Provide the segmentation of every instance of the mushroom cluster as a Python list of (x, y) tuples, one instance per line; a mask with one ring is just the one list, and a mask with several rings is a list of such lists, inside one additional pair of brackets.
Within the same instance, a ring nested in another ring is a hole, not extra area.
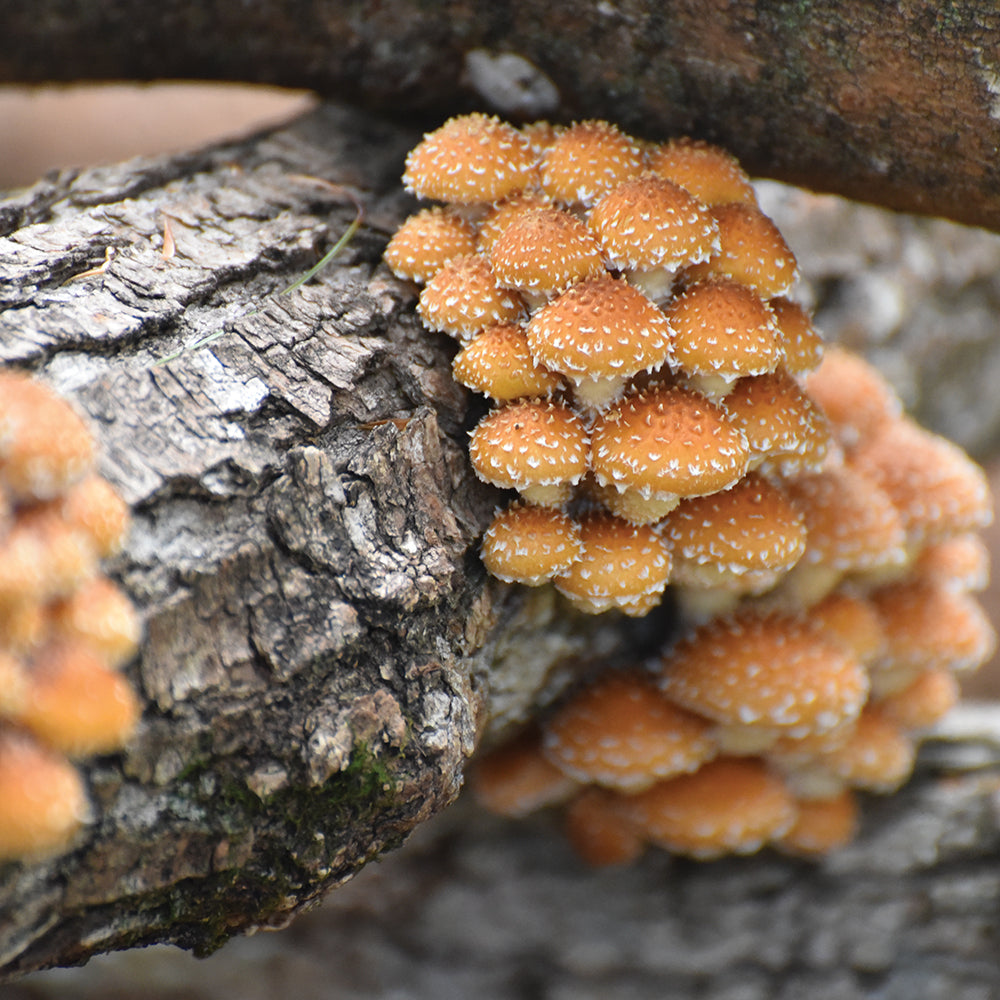
[(423, 285), (417, 309), (425, 325), (459, 340), (454, 376), (495, 404), (471, 433), (470, 458), (479, 477), (520, 496), (497, 514), (482, 540), (483, 563), (499, 579), (534, 586), (550, 583), (581, 611), (646, 615), (670, 586), (681, 612), (681, 631), (656, 659), (591, 678), (518, 737), (479, 760), (474, 787), (488, 807), (512, 817), (563, 802), (570, 841), (594, 864), (623, 863), (651, 844), (696, 857), (753, 851), (768, 843), (805, 855), (823, 854), (850, 839), (856, 820), (856, 791), (891, 792), (910, 774), (916, 740), (957, 698), (955, 674), (975, 668), (991, 655), (996, 637), (971, 593), (986, 585), (987, 559), (975, 532), (993, 516), (984, 474), (960, 449), (910, 422), (891, 388), (869, 364), (841, 349), (825, 350), (807, 312), (789, 297), (797, 262), (735, 159), (713, 146), (685, 139), (645, 145), (605, 122), (515, 127), (482, 115), (467, 115), (427, 135), (408, 157), (403, 183), (413, 194), (443, 202), (408, 219), (390, 242), (385, 258), (396, 275)]
[(45, 386), (23, 374), (0, 369), (0, 860), (53, 853), (65, 848), (90, 812), (84, 781), (71, 760), (118, 749), (132, 732), (139, 714), (138, 701), (119, 668), (134, 655), (139, 639), (139, 622), (130, 601), (100, 570), (100, 562), (120, 549), (128, 527), (128, 510), (107, 482), (95, 472), (95, 443), (87, 428), (70, 406)]
[[(748, 177), (730, 155), (708, 144), (681, 140), (647, 148), (607, 122), (587, 121), (563, 129), (540, 123), (520, 129), (474, 113), (453, 119), (424, 139), (408, 156), (403, 182), (412, 193), (446, 203), (413, 214), (393, 236), (385, 256), (395, 274), (423, 285), (417, 310), (426, 326), (459, 339), (454, 376), (496, 404), (471, 432), (470, 457), (479, 478), (521, 495), (497, 516), (484, 537), (482, 556), (489, 571), (502, 580), (536, 586), (550, 582), (576, 607), (594, 614), (613, 608), (642, 616), (659, 602), (670, 579), (738, 594), (766, 589), (803, 554), (803, 527), (776, 477), (821, 468), (828, 445), (828, 426), (799, 379), (820, 360), (820, 340), (806, 313), (786, 296), (796, 276), (795, 259), (775, 226), (759, 209)], [(760, 537), (730, 537), (726, 568), (716, 578), (706, 566), (715, 557), (680, 536), (708, 510), (719, 523), (753, 509), (771, 514)]]

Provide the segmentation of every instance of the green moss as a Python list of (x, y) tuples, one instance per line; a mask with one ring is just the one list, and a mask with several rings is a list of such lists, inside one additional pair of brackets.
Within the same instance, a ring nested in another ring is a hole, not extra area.
[(288, 792), (287, 817), (296, 829), (331, 831), (370, 821), (387, 809), (395, 796), (397, 785), (388, 760), (373, 753), (367, 745), (357, 744), (353, 749), (348, 766), (342, 771), (331, 776), (322, 786), (310, 790), (296, 789)]
[[(253, 829), (256, 848), (246, 864), (216, 871), (192, 883), (186, 880), (153, 893), (144, 901), (145, 925), (169, 928), (169, 938), (201, 955), (211, 954), (249, 922), (265, 922), (272, 913), (286, 913), (288, 902), (316, 889), (317, 872), (347, 873), (396, 845), (405, 834), (393, 834), (393, 824), (379, 822), (391, 812), (399, 789), (394, 773), (403, 755), (398, 751), (387, 757), (375, 754), (366, 744), (355, 745), (347, 767), (318, 787), (290, 785), (263, 800), (246, 786), (245, 775), (225, 769), (209, 757), (187, 767), (174, 786), (180, 816), (195, 809), (210, 817), (207, 826), (239, 843)], [(366, 829), (378, 844), (365, 854), (343, 853), (348, 830), (353, 842), (364, 842)]]

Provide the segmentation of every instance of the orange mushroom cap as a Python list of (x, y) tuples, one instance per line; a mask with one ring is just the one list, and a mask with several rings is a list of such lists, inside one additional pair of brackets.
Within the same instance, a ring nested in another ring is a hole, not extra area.
[(873, 436), (885, 424), (896, 421), (902, 414), (902, 405), (896, 393), (877, 369), (863, 358), (835, 344), (826, 348), (820, 366), (806, 377), (806, 387), (809, 394), (825, 413), (842, 448), (849, 452)]
[(67, 595), (97, 572), (98, 554), (91, 539), (66, 522), (60, 513), (58, 500), (21, 508), (15, 525), (0, 542), (0, 604), (16, 601), (48, 600)]
[(673, 332), (661, 311), (639, 291), (622, 280), (604, 276), (579, 283), (535, 313), (527, 327), (527, 337), (534, 359), (548, 368), (566, 375), (574, 384), (577, 394), (595, 405), (601, 405), (618, 394), (625, 380), (641, 371), (656, 369), (669, 360)]
[[(13, 654), (8, 643), (0, 643), (0, 719), (16, 715), (23, 707), (28, 688), (28, 676), (27, 669), (18, 657)], [(6, 623), (0, 618), (0, 630)]]
[(568, 211), (548, 207), (519, 212), (493, 241), (490, 251), (491, 264), (498, 283), (502, 287), (517, 289), (521, 293), (546, 299), (563, 292), (578, 281), (605, 274), (600, 247), (583, 222)]
[(856, 718), (868, 695), (868, 677), (858, 662), (834, 638), (804, 619), (788, 615), (762, 614), (747, 610), (720, 618), (697, 628), (662, 658), (661, 686), (668, 697), (692, 711), (712, 719), (739, 735), (768, 737), (783, 734), (795, 737), (835, 730)]
[(782, 353), (781, 368), (790, 374), (800, 376), (812, 371), (820, 365), (824, 355), (825, 343), (820, 333), (813, 324), (810, 315), (801, 304), (782, 296), (769, 299), (768, 304), (774, 316), (778, 333), (778, 340)]
[(684, 265), (708, 259), (718, 246), (717, 226), (711, 214), (691, 194), (671, 181), (649, 173), (623, 182), (602, 195), (590, 212), (588, 223), (600, 243), (610, 267), (618, 271), (644, 272), (663, 267), (673, 271)]
[(515, 503), (496, 515), (484, 535), (481, 554), (486, 568), (493, 576), (505, 581), (537, 586), (564, 572), (583, 555), (583, 543), (579, 525), (565, 514), (553, 508)]
[(685, 499), (661, 522), (660, 531), (669, 544), (674, 560), (673, 582), (689, 586), (726, 586), (757, 592), (771, 585), (800, 558), (805, 548), (806, 534), (802, 516), (781, 489), (757, 474), (751, 472), (730, 489), (707, 496)]
[(921, 549), (912, 567), (912, 576), (945, 588), (969, 592), (984, 590), (989, 583), (990, 571), (990, 550), (979, 536), (970, 531), (943, 539), (925, 546)]
[(128, 505), (118, 495), (108, 481), (98, 475), (91, 475), (72, 486), (59, 502), (58, 510), (66, 524), (87, 538), (94, 546), (99, 556), (103, 559), (116, 555), (122, 548), (126, 540), (130, 526), (130, 511)]
[(535, 362), (530, 350), (524, 328), (517, 323), (490, 325), (465, 345), (453, 361), (453, 372), (455, 379), (465, 386), (482, 393), (499, 402), (507, 402), (526, 397), (550, 395), (563, 384), (561, 377)]
[(908, 543), (914, 546), (983, 527), (991, 522), (993, 513), (991, 493), (983, 471), (955, 444), (918, 426), (910, 420), (900, 419), (884, 425), (876, 435), (858, 447), (851, 456), (851, 465), (883, 489), (900, 512)]
[(74, 756), (112, 751), (122, 746), (134, 730), (140, 711), (136, 697), (122, 675), (105, 666), (101, 659), (81, 644), (61, 643), (48, 646), (35, 657), (24, 708), (16, 720), (49, 746)]
[(52, 389), (26, 375), (11, 371), (0, 371), (0, 482), (6, 495), (18, 503), (52, 499), (63, 493), (92, 470), (95, 459), (95, 444), (88, 428), (68, 403), (55, 394)]
[(127, 662), (137, 652), (141, 635), (141, 626), (134, 608), (128, 598), (114, 583), (103, 577), (96, 577), (83, 585), (66, 598), (52, 606), (49, 611), (50, 626), (56, 636), (67, 641), (84, 643), (109, 666), (116, 668)]
[(719, 147), (700, 141), (687, 138), (676, 138), (653, 148), (647, 155), (648, 166), (655, 173), (681, 186), (706, 205), (716, 205), (732, 202), (743, 202), (756, 205), (756, 194), (748, 176), (733, 156)]
[(712, 398), (725, 395), (736, 380), (744, 376), (759, 375), (774, 371), (782, 360), (777, 327), (770, 309), (751, 288), (728, 279), (713, 279), (691, 285), (665, 307), (665, 315), (674, 331), (673, 358), (683, 373), (696, 378), (692, 386)]
[(797, 818), (792, 827), (777, 840), (776, 846), (784, 852), (806, 857), (816, 857), (829, 854), (850, 842), (856, 833), (858, 822), (858, 804), (856, 796), (850, 789), (844, 789), (838, 794), (824, 798), (802, 799), (796, 802)]
[[(18, 656), (26, 656), (44, 641), (48, 628), (48, 617), (46, 604), (36, 596), (26, 599), (0, 600), (0, 649)], [(0, 680), (0, 686), (7, 682)], [(0, 696), (1, 704), (4, 696)], [(1, 707), (0, 714), (4, 714)]]
[(518, 322), (525, 313), (524, 302), (516, 292), (500, 288), (486, 258), (479, 254), (455, 257), (441, 268), (427, 284), (420, 295), (417, 310), (428, 329), (445, 332), (462, 340), (467, 340), (486, 327), (498, 323)]
[(479, 223), (477, 243), (479, 251), (488, 255), (494, 243), (508, 225), (524, 214), (540, 208), (553, 208), (552, 200), (539, 192), (525, 192), (491, 205)]
[(714, 275), (725, 275), (753, 288), (765, 299), (787, 294), (798, 277), (797, 263), (794, 256), (774, 222), (754, 205), (738, 202), (732, 202), (712, 207), (712, 213), (718, 226), (720, 249), (706, 262), (694, 265), (685, 272), (685, 280), (696, 281)]
[(996, 634), (979, 604), (968, 594), (947, 589), (919, 580), (890, 584), (869, 595), (882, 624), (887, 640), (884, 655), (871, 667), (873, 690), (882, 695), (901, 689), (927, 669), (946, 669), (958, 672), (968, 672), (976, 669), (989, 659), (996, 647)]
[(635, 491), (646, 499), (662, 499), (709, 494), (730, 487), (740, 479), (747, 469), (748, 455), (745, 438), (718, 407), (693, 392), (679, 388), (661, 388), (631, 396), (612, 406), (597, 418), (592, 429), (592, 467), (597, 483)]
[(542, 188), (547, 195), (566, 205), (591, 205), (602, 193), (639, 174), (643, 167), (642, 153), (635, 141), (608, 122), (592, 120), (577, 123), (562, 131), (547, 148), (542, 164)]
[(545, 724), (543, 747), (548, 758), (565, 773), (580, 782), (597, 784), (631, 793), (650, 786), (658, 780), (695, 770), (717, 753), (708, 722), (673, 704), (664, 697), (650, 677), (633, 670), (607, 673), (575, 693)]
[(827, 456), (830, 439), (830, 430), (824, 415), (788, 373), (777, 371), (772, 373), (741, 378), (722, 401), (722, 405), (732, 423), (742, 431), (746, 438), (752, 458), (751, 467), (761, 467), (764, 472), (776, 471), (785, 476), (820, 468)]
[(90, 811), (83, 783), (76, 769), (62, 757), (44, 749), (24, 734), (0, 725), (0, 860), (51, 855), (65, 848), (80, 825), (89, 819)]
[(425, 135), (422, 141), (408, 155), (402, 181), (406, 189), (420, 197), (461, 204), (490, 203), (519, 192), (531, 184), (536, 179), (536, 155), (529, 142), (517, 129), (494, 118), (475, 113), (450, 119), (438, 129)]
[(531, 502), (558, 505), (567, 499), (570, 486), (580, 481), (587, 469), (589, 442), (583, 423), (577, 415), (565, 405), (553, 402), (523, 401), (505, 405), (486, 415), (471, 433), (470, 456), (476, 474), (485, 481), (504, 488), (516, 488)]
[(807, 534), (807, 543), (803, 561), (805, 565), (823, 564), (843, 573), (856, 573), (902, 565), (905, 559), (905, 537), (900, 516), (887, 494), (871, 481), (849, 467), (833, 465), (819, 472), (804, 473), (786, 482), (789, 495), (804, 517)]
[(932, 669), (921, 673), (906, 687), (890, 694), (878, 701), (878, 707), (886, 717), (905, 731), (925, 729), (940, 720), (954, 707), (960, 696), (959, 685), (954, 675), (946, 669)]
[(809, 608), (809, 617), (812, 622), (830, 633), (840, 641), (861, 664), (867, 666), (877, 660), (885, 652), (886, 640), (884, 628), (873, 604), (860, 596), (837, 590)]
[(820, 765), (851, 787), (881, 793), (892, 792), (905, 782), (912, 772), (915, 755), (914, 741), (894, 722), (875, 706), (866, 706), (850, 735), (840, 746), (833, 748), (819, 758)]
[(661, 595), (669, 579), (670, 559), (667, 547), (652, 528), (634, 525), (604, 512), (593, 512), (581, 520), (583, 552), (580, 558), (554, 580), (555, 588), (585, 612), (598, 613), (616, 607), (628, 613), (642, 614), (649, 608), (641, 599)]
[(577, 783), (552, 764), (542, 753), (540, 732), (534, 727), (530, 727), (516, 737), (478, 757), (471, 771), (470, 786), (477, 801), (488, 810), (499, 815), (518, 818), (567, 799), (577, 787)]
[(565, 832), (574, 850), (583, 861), (594, 867), (606, 867), (629, 864), (642, 854), (645, 845), (625, 817), (622, 796), (602, 788), (589, 787), (582, 790), (571, 802), (567, 809), (565, 819)]
[(472, 254), (477, 251), (477, 235), (475, 227), (455, 210), (435, 206), (410, 216), (395, 233), (384, 252), (385, 261), (396, 276), (419, 283), (426, 283), (447, 263), (455, 257)]
[(669, 779), (622, 801), (633, 827), (648, 841), (667, 850), (701, 859), (714, 858), (727, 853), (748, 854), (757, 851), (769, 841), (781, 836), (793, 825), (797, 814), (794, 800), (782, 781), (756, 759), (720, 758), (706, 764), (698, 772)]

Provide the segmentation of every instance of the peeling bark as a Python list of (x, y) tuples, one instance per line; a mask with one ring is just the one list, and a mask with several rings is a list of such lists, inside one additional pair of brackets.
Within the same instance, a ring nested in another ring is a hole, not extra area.
[(135, 1), (90, 3), (67, 16), (56, 0), (26, 5), (0, 0), (0, 22), (17, 42), (0, 60), (0, 80), (21, 82), (177, 78), (232, 80), (304, 87), (401, 116), (417, 113), (430, 123), (463, 108), (492, 107), (506, 114), (563, 119), (602, 116), (650, 139), (689, 133), (724, 144), (753, 172), (893, 207), (1000, 229), (1000, 115), (998, 111), (1000, 12), (987, 0), (946, 4), (873, 4), (855, 0), (801, 4), (675, 0), (671, 2), (583, 0), (570, 6), (537, 0), (475, 5), (451, 0), (359, 0), (352, 2), (273, 0), (265, 4), (214, 3), (208, 7), (170, 0), (152, 5)]

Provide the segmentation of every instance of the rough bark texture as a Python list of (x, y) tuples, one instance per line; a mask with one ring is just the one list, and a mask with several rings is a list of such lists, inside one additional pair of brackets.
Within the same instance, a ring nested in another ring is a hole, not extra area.
[[(0, 361), (30, 367), (70, 396), (95, 424), (103, 445), (103, 471), (135, 509), (135, 530), (115, 571), (146, 615), (146, 640), (131, 674), (148, 703), (140, 731), (125, 753), (87, 769), (100, 818), (64, 859), (0, 870), (0, 964), (9, 974), (56, 962), (80, 962), (96, 951), (166, 940), (206, 953), (237, 931), (284, 922), (452, 800), (485, 718), (518, 715), (555, 661), (615, 633), (613, 623), (553, 621), (552, 599), (528, 599), (487, 581), (474, 545), (500, 494), (476, 482), (463, 452), (471, 398), (451, 381), (448, 339), (426, 335), (414, 316), (412, 288), (394, 279), (379, 261), (387, 233), (400, 219), (399, 161), (415, 136), (331, 107), (261, 140), (191, 156), (55, 177), (0, 206)], [(366, 205), (366, 224), (321, 277), (290, 295), (275, 295), (309, 266), (355, 217), (354, 197)], [(531, 653), (518, 676), (508, 673), (518, 642), (499, 643), (508, 627)], [(157, 367), (156, 359), (221, 330), (220, 338)], [(177, 252), (162, 259), (163, 220), (169, 219)], [(106, 271), (73, 280), (108, 259)]]
[[(105, 2), (77, 5), (68, 16), (59, 0), (30, 4), (0, 0), (0, 23), (15, 44), (0, 58), (0, 80), (26, 82), (108, 79), (205, 78), (303, 86), (396, 114), (421, 113), (430, 122), (464, 107), (487, 106), (530, 117), (605, 117), (653, 139), (681, 132), (719, 141), (738, 154), (754, 172), (911, 211), (928, 212), (994, 228), (1000, 227), (1000, 64), (997, 57), (1000, 15), (993, 2), (874, 4), (860, 0), (823, 0), (813, 3), (621, 0), (554, 4), (547, 0), (471, 4), (457, 0), (392, 0), (190, 4), (184, 0)], [(512, 53), (528, 62), (503, 63), (495, 57)]]
[(10, 988), (10, 1000), (231, 1000), (268, 1000), (276, 994), (358, 1000), (520, 1000), (530, 997), (564, 1000), (987, 1000), (1000, 994), (1000, 832), (1000, 715), (963, 708), (925, 749), (917, 778), (895, 797), (866, 800), (864, 829), (854, 845), (819, 865), (768, 855), (704, 864), (674, 861), (655, 851), (628, 870), (589, 872), (575, 860), (548, 816), (517, 823), (492, 820), (462, 802), (426, 826), (401, 850), (368, 869), (281, 935), (238, 940), (202, 963), (165, 948), (106, 957), (83, 970), (42, 975)]
[[(396, 186), (402, 158), (416, 134), (328, 106), (292, 126), (234, 147), (51, 178), (0, 205), (0, 361), (35, 369), (89, 413), (105, 444), (104, 471), (135, 507), (136, 530), (115, 571), (145, 612), (148, 639), (131, 674), (148, 703), (139, 735), (126, 752), (87, 768), (100, 818), (70, 855), (48, 864), (0, 868), (0, 965), (8, 975), (147, 942), (168, 941), (205, 953), (239, 931), (281, 925), (445, 805), (458, 791), (465, 756), (488, 726), (495, 732), (570, 676), (573, 657), (631, 655), (664, 635), (670, 614), (636, 625), (568, 617), (546, 594), (527, 596), (485, 580), (474, 543), (498, 496), (475, 482), (464, 459), (464, 438), (476, 405), (449, 380), (449, 342), (423, 333), (412, 313), (413, 292), (377, 263), (387, 235), (410, 206)], [(976, 990), (992, 988), (995, 956), (996, 736), (960, 743), (946, 780), (931, 766), (903, 796), (874, 805), (867, 837), (841, 859), (817, 870), (774, 859), (701, 867), (651, 857), (633, 873), (586, 876), (542, 822), (519, 828), (457, 813), (415, 850), (392, 857), (328, 912), (342, 950), (368, 948), (389, 963), (344, 969), (344, 993), (437, 996), (652, 996), (668, 974), (693, 995), (774, 996), (830, 974), (850, 998), (877, 981), (908, 983), (928, 966), (918, 952), (949, 957), (945, 976)], [(335, 262), (302, 290), (280, 295), (352, 222), (354, 197), (365, 203), (366, 223)], [(816, 302), (851, 331), (851, 309), (838, 309), (835, 253), (829, 253), (812, 290)], [(988, 421), (995, 402), (963, 396), (972, 426)], [(969, 232), (953, 239), (972, 258), (997, 240)], [(155, 360), (221, 330), (223, 336), (160, 367)], [(769, 921), (782, 927), (783, 943), (764, 947), (758, 929)], [(164, 219), (169, 218), (177, 253), (161, 256)], [(886, 919), (880, 946), (856, 928)], [(988, 277), (974, 278), (979, 302), (997, 294)], [(887, 867), (887, 844), (901, 845), (908, 862)], [(912, 224), (933, 245), (940, 224)], [(783, 206), (789, 219), (809, 211), (792, 199)], [(885, 285), (891, 268), (868, 247)], [(689, 930), (702, 914), (718, 933)], [(447, 971), (470, 950), (484, 958)], [(924, 360), (939, 371), (943, 354), (927, 351)], [(73, 279), (108, 259), (105, 273)], [(943, 352), (948, 330), (927, 338)], [(953, 289), (939, 274), (943, 302)], [(836, 920), (819, 905), (832, 898)]]

